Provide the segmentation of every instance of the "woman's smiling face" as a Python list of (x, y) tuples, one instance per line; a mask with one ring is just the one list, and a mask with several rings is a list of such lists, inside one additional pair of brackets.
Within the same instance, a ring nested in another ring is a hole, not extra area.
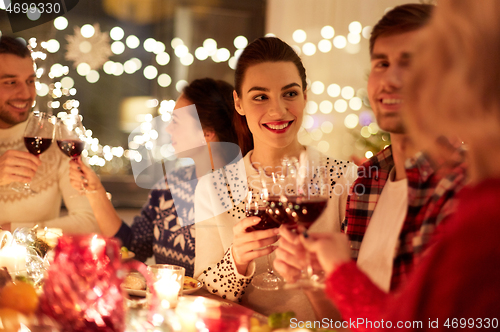
[(240, 114), (245, 116), (256, 145), (263, 144), (270, 147), (283, 148), (297, 142), (297, 134), (301, 125), (306, 101), (306, 97), (297, 68), (292, 62), (265, 62), (251, 66), (246, 70), (241, 88), (241, 95), (234, 94), (236, 111)]

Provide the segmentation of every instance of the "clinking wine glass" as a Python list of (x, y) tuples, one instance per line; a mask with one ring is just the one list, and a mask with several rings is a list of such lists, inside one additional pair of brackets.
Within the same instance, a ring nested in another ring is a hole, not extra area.
[[(55, 118), (50, 114), (43, 112), (33, 112), (29, 118), (24, 133), (24, 143), (28, 151), (37, 157), (49, 148), (54, 138), (54, 126)], [(12, 187), (15, 191), (31, 194), (36, 194), (37, 192), (31, 188), (30, 183), (26, 183), (21, 187)]]
[[(58, 120), (56, 130), (56, 138), (59, 149), (67, 156), (73, 159), (77, 159), (81, 154), (85, 147), (85, 129), (82, 124), (79, 114), (65, 114)], [(80, 193), (84, 195), (87, 191), (83, 183), (80, 189)]]
[[(248, 217), (255, 216), (261, 218), (259, 223), (246, 229), (247, 232), (263, 230), (274, 228), (278, 228), (281, 224), (270, 218), (266, 211), (267, 207), (267, 203), (262, 192), (255, 192), (249, 191), (247, 195), (245, 207), (246, 216)], [(267, 271), (257, 275), (252, 279), (252, 285), (257, 288), (263, 290), (278, 290), (283, 282), (273, 271), (270, 253), (267, 256)]]
[[(327, 179), (326, 167), (322, 166), (317, 163), (308, 161), (304, 153), (301, 157), (300, 164), (293, 178), (295, 185), (294, 194), (287, 194), (287, 205), (285, 210), (291, 222), (296, 223), (298, 232), (305, 234), (310, 227), (316, 222), (326, 208), (328, 200), (330, 189)], [(301, 277), (295, 284), (287, 284), (286, 288), (323, 288), (324, 285), (319, 281), (319, 276), (314, 275), (309, 253), (310, 252), (306, 251), (306, 268)]]
[(263, 190), (267, 204), (267, 214), (275, 221), (283, 225), (292, 230), (297, 228), (297, 223), (293, 219), (289, 217), (286, 211), (288, 204), (288, 197), (294, 196), (296, 191), (296, 175), (298, 168), (298, 159), (285, 157), (281, 161), (281, 174), (277, 175), (273, 173), (272, 176), (272, 182), (268, 181), (268, 177), (260, 170), (261, 179)]

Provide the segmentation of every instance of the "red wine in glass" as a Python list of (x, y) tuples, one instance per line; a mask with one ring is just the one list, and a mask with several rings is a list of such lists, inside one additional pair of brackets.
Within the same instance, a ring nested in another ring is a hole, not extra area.
[(280, 224), (284, 224), (290, 227), (294, 227), (296, 223), (293, 219), (289, 218), (289, 217), (286, 211), (287, 204), (286, 200), (285, 203), (280, 196), (270, 196), (267, 200), (267, 206), (266, 211), (270, 218), (276, 222)]
[[(247, 217), (257, 216), (261, 219), (258, 223), (246, 228), (246, 232), (261, 231), (280, 227), (280, 223), (275, 221), (267, 212), (267, 203), (264, 199), (264, 194), (260, 193), (256, 193), (249, 191), (247, 195), (247, 201), (245, 207), (245, 213)], [(267, 254), (267, 271), (254, 276), (252, 280), (252, 285), (257, 288), (263, 290), (278, 290), (282, 281), (273, 271), (270, 254)]]
[(314, 197), (310, 198), (306, 197), (294, 196), (296, 197), (288, 197), (287, 213), (290, 219), (303, 226), (307, 229), (309, 229), (313, 223), (317, 220), (324, 210), (327, 204), (327, 198), (323, 197)]
[(38, 156), (49, 148), (52, 142), (52, 138), (34, 137), (24, 137), (24, 143), (28, 151), (32, 154), (36, 156)]
[(60, 140), (57, 140), (58, 147), (59, 147), (61, 151), (69, 157), (71, 158), (75, 158), (81, 155), (82, 152), (85, 146), (85, 142), (79, 140), (73, 139), (64, 139)]
[(253, 231), (264, 230), (273, 228), (277, 228), (281, 225), (280, 224), (276, 222), (268, 216), (267, 212), (265, 207), (261, 207), (257, 208), (252, 207), (246, 211), (246, 216), (248, 217), (255, 216), (261, 218), (260, 222), (257, 224), (253, 226), (247, 228), (246, 231)]
[[(30, 153), (36, 156), (38, 156), (47, 150), (50, 146), (53, 140), (54, 134), (54, 117), (50, 114), (36, 111), (31, 114), (27, 122), (23, 137), (25, 146)], [(31, 187), (30, 183), (24, 183), (25, 184), (21, 187), (15, 185), (11, 187), (13, 190), (30, 194), (37, 194)]]
[[(57, 122), (56, 131), (56, 138), (59, 149), (67, 156), (73, 159), (77, 159), (83, 151), (85, 147), (85, 129), (82, 124), (80, 114), (62, 114)], [(90, 192), (86, 188), (85, 184), (82, 181), (80, 188), (80, 195)], [(81, 175), (84, 176), (83, 172)]]

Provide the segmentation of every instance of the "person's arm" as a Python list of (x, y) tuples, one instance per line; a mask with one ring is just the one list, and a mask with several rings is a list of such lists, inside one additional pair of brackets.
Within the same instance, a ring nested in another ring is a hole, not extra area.
[[(224, 228), (229, 226), (219, 224), (217, 218), (213, 215), (211, 197), (207, 192), (204, 186), (204, 177), (199, 182), (196, 189), (195, 200), (195, 248), (195, 260), (194, 277), (203, 282), (205, 288), (211, 293), (219, 296), (225, 299), (236, 301), (244, 294), (244, 290), (251, 280), (255, 269), (255, 264), (251, 264), (246, 275), (241, 275), (237, 271), (232, 254), (232, 246), (226, 247), (228, 239), (225, 239)], [(234, 287), (238, 289), (231, 289)]]
[[(324, 234), (320, 233), (310, 233), (307, 238), (300, 236), (300, 240), (307, 250), (315, 254), (317, 258), (327, 275), (325, 292), (341, 313), (344, 320), (348, 320), (355, 321), (359, 318), (372, 321), (380, 321), (387, 303), (391, 296), (381, 290), (362, 272), (358, 268), (355, 262), (350, 259), (350, 251), (346, 235), (339, 233)], [(365, 326), (349, 326), (349, 328), (361, 331), (368, 330)]]
[(262, 250), (253, 251), (275, 241), (274, 234), (275, 230), (270, 230), (246, 233), (244, 229), (257, 222), (258, 218), (246, 218), (234, 225), (237, 219), (228, 215), (227, 211), (220, 213), (221, 208), (217, 199), (218, 195), (212, 193), (214, 179), (211, 174), (199, 180), (196, 190), (195, 198), (196, 242), (195, 271), (194, 276), (203, 281), (205, 286), (211, 293), (219, 295), (223, 298), (235, 301), (241, 297), (252, 278), (255, 270), (254, 259), (271, 252), (274, 248), (266, 248)]
[[(280, 232), (281, 237), (279, 241), (279, 246), (276, 252), (276, 257), (274, 261), (274, 266), (277, 272), (284, 278), (287, 283), (293, 283), (301, 276), (301, 270), (305, 269), (307, 264), (305, 254), (306, 250), (302, 244), (297, 234), (293, 233), (286, 228), (282, 226)], [(317, 319), (328, 318), (336, 321), (341, 319), (340, 313), (333, 303), (327, 297), (323, 290), (309, 290), (305, 289), (304, 293), (307, 297), (313, 309)], [(311, 261), (315, 270), (321, 270), (322, 268), (317, 261), (316, 257), (311, 257)]]
[(151, 200), (151, 195), (156, 195), (154, 190), (150, 195), (150, 199), (144, 206), (140, 215), (135, 217), (132, 226), (129, 226), (122, 221), (121, 226), (117, 232), (113, 236), (121, 240), (123, 246), (124, 246), (135, 254), (135, 259), (144, 262), (153, 255), (154, 231), (154, 224), (151, 215), (156, 213), (154, 209), (158, 207), (150, 204)]
[[(122, 221), (106, 194), (106, 191), (96, 174), (88, 167), (79, 159), (70, 161), (69, 164), (70, 174), (69, 179), (71, 182), (73, 195), (77, 196), (69, 198), (64, 202), (68, 201), (71, 204), (75, 198), (79, 198), (82, 200), (88, 200), (89, 203), (94, 216), (101, 231), (104, 236), (111, 237), (116, 234), (122, 225)], [(79, 195), (82, 197), (78, 197), (79, 193), (75, 190), (82, 188), (82, 184), (87, 190), (87, 194)]]
[(195, 227), (196, 233), (196, 243), (195, 266), (194, 277), (202, 282), (207, 290), (211, 293), (232, 301), (238, 301), (243, 295), (245, 289), (251, 281), (255, 270), (255, 264), (251, 264), (244, 275), (238, 273), (232, 254), (232, 246), (225, 249), (221, 237), (220, 230), (214, 217), (208, 220), (197, 222)]
[(79, 160), (70, 162), (70, 177), (73, 188), (81, 188), (82, 184), (87, 190), (87, 196), (102, 233), (106, 236), (120, 239), (123, 245), (136, 254), (136, 259), (143, 262), (153, 255), (154, 229), (154, 223), (159, 205), (158, 201), (160, 197), (164, 195), (164, 201), (173, 200), (168, 189), (160, 190), (152, 190), (149, 195), (148, 200), (144, 205), (139, 216), (135, 217), (132, 226), (128, 226), (121, 219), (108, 198), (105, 189), (96, 174)]
[[(69, 176), (69, 161), (62, 159), (58, 169), (58, 181), (57, 186), (63, 197), (68, 213), (66, 216), (44, 221), (42, 226), (52, 228), (58, 228), (62, 229), (64, 233), (69, 234), (99, 233), (99, 229), (90, 204), (85, 195), (81, 195), (71, 186)], [(13, 223), (10, 228), (14, 229), (20, 227), (32, 227), (32, 224), (23, 225), (22, 223)]]
[[(211, 293), (233, 301), (240, 299), (244, 294), (246, 288), (252, 280), (255, 270), (255, 264), (254, 259), (271, 253), (276, 247), (270, 246), (275, 240), (274, 236), (276, 229), (261, 231), (248, 232), (246, 236), (254, 240), (239, 242), (235, 237), (235, 243), (231, 245), (224, 251), (223, 241), (221, 240), (220, 229), (221, 225), (217, 225), (216, 218), (196, 223), (196, 252), (195, 275), (205, 286)], [(244, 219), (235, 225), (233, 229), (240, 228), (245, 228), (257, 223), (259, 219), (254, 217)], [(264, 245), (259, 245), (259, 243), (264, 243)]]

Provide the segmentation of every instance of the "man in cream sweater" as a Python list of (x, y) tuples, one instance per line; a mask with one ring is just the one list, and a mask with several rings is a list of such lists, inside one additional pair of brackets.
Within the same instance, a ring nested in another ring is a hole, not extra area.
[[(20, 40), (4, 35), (0, 39), (0, 226), (5, 230), (14, 230), (19, 227), (32, 227), (38, 224), (41, 227), (61, 228), (64, 233), (86, 233), (99, 231), (94, 216), (87, 199), (84, 195), (80, 195), (69, 183), (68, 160), (58, 149), (55, 143), (50, 148), (38, 157), (28, 153), (23, 141), (23, 133), (36, 96), (35, 83), (36, 79), (34, 62), (31, 57), (31, 52)], [(38, 192), (34, 194), (18, 192), (12, 189), (15, 183), (29, 183)], [(61, 207), (62, 197), (68, 210), (68, 216), (59, 217)]]

